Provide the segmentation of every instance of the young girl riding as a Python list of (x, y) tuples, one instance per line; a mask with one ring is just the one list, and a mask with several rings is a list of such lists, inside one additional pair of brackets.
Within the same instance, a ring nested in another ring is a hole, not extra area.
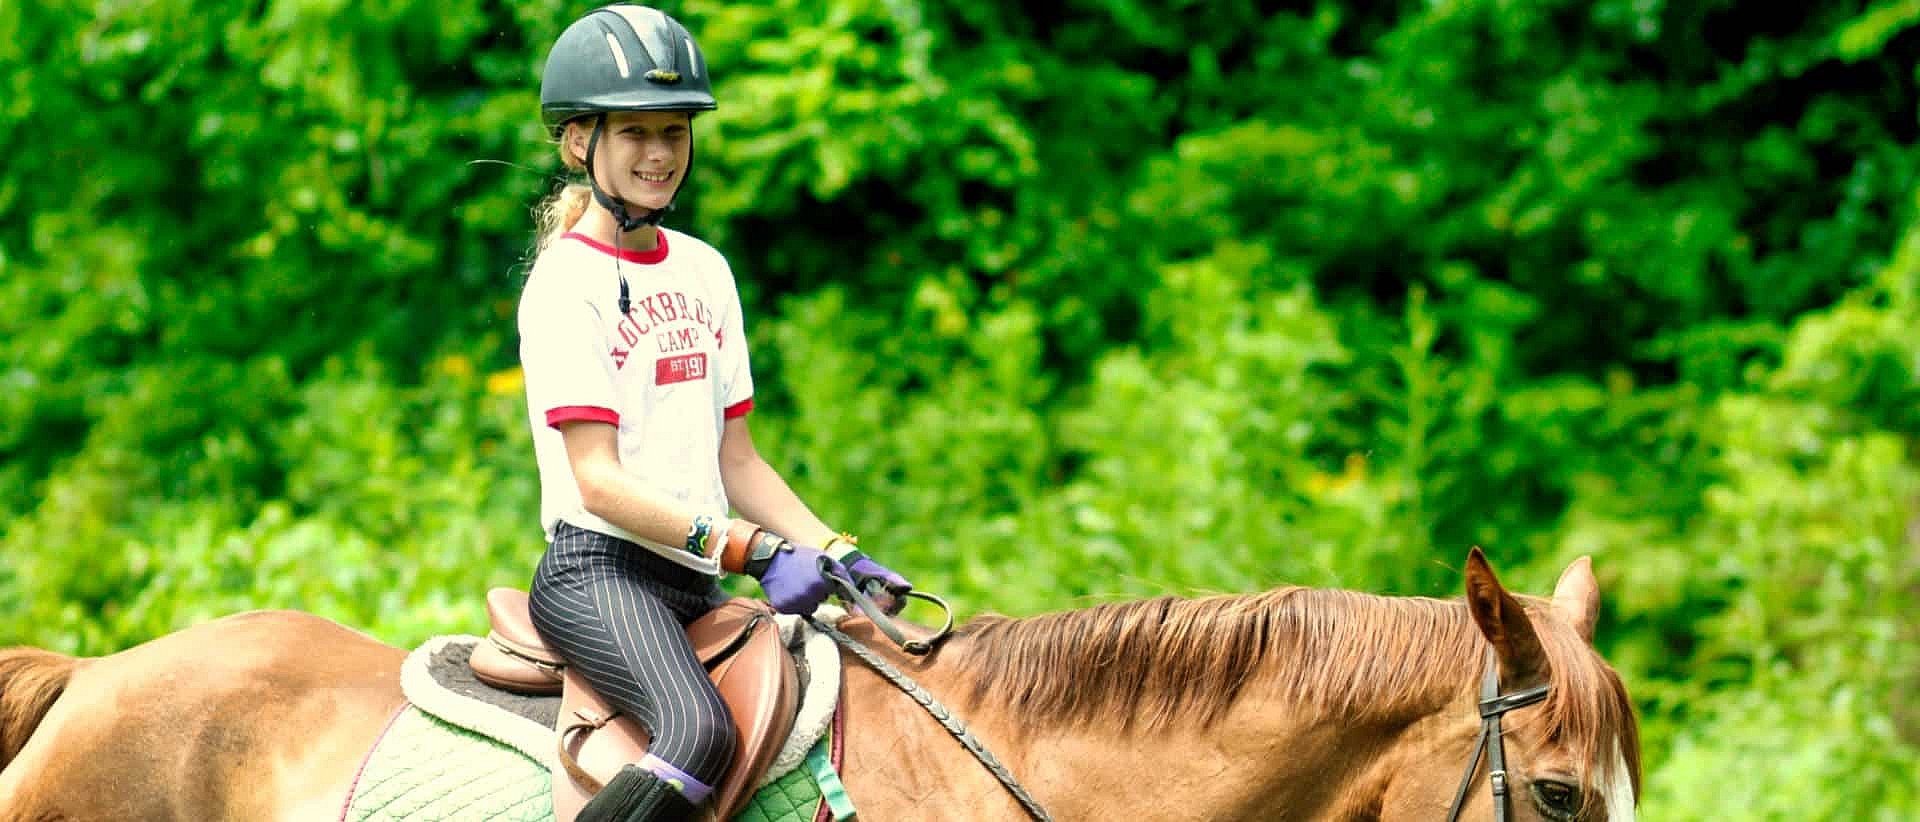
[(731, 717), (685, 637), (685, 626), (727, 599), (716, 581), (722, 571), (755, 577), (772, 605), (782, 613), (809, 614), (831, 591), (822, 569), (865, 586), (875, 580), (898, 602), (911, 584), (855, 549), (855, 540), (825, 525), (756, 450), (746, 419), (754, 401), (746, 332), (733, 274), (720, 252), (686, 234), (659, 226), (691, 168), (694, 115), (716, 109), (708, 67), (688, 30), (660, 11), (636, 5), (611, 5), (586, 14), (562, 33), (548, 56), (541, 89), (542, 111), (567, 168), (583, 171), (587, 183), (569, 185), (541, 207), (538, 255), (521, 297), (518, 315), (522, 361), (542, 492), (541, 517), (548, 544), (530, 586), (531, 615), (540, 634), (608, 701), (637, 719), (652, 735), (648, 756), (624, 768), (576, 817), (584, 822), (691, 818), (726, 771), (736, 742)]

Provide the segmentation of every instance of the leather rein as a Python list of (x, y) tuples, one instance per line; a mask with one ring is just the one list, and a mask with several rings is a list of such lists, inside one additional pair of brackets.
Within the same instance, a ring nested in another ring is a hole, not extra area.
[(1483, 723), (1475, 748), (1452, 804), (1447, 822), (1457, 822), (1464, 807), (1471, 785), (1484, 755), (1488, 762), (1488, 776), (1493, 796), (1494, 815), (1497, 822), (1507, 822), (1509, 787), (1501, 725), (1502, 717), (1510, 711), (1544, 701), (1550, 692), (1550, 685), (1544, 684), (1511, 693), (1500, 692), (1497, 659), (1489, 649), (1482, 681), (1478, 708)]
[[(1052, 818), (952, 711), (948, 709), (923, 687), (878, 655), (836, 628), (809, 615), (805, 618), (811, 627), (825, 634), (919, 704), (996, 778), (1021, 805), (1029, 817), (1040, 822), (1051, 822)], [(925, 600), (942, 608), (946, 615), (944, 626), (925, 640), (908, 639), (883, 609), (851, 582), (835, 574), (823, 574), (836, 588), (841, 598), (857, 607), (876, 627), (905, 653), (915, 656), (926, 656), (952, 633), (953, 611), (941, 597), (917, 591), (909, 591), (904, 596)]]

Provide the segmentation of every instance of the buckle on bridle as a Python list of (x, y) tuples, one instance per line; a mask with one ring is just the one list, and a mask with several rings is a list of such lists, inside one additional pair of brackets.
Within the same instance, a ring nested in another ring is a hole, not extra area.
[(1482, 723), (1473, 754), (1457, 791), (1448, 818), (1449, 822), (1457, 822), (1483, 755), (1488, 759), (1490, 784), (1495, 818), (1499, 822), (1505, 822), (1508, 812), (1509, 776), (1506, 768), (1501, 723), (1502, 717), (1510, 711), (1544, 701), (1550, 692), (1550, 685), (1544, 684), (1509, 693), (1501, 693), (1499, 689), (1497, 658), (1489, 648), (1481, 688), (1481, 697), (1477, 704)]

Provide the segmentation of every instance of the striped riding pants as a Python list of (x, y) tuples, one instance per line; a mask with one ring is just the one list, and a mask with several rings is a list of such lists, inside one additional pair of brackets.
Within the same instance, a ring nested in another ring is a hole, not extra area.
[(713, 577), (681, 566), (634, 543), (560, 522), (529, 586), (531, 618), (542, 639), (572, 665), (610, 704), (638, 720), (651, 736), (649, 752), (711, 786), (724, 775), (736, 745), (735, 732), (728, 708), (708, 678), (686, 637), (685, 626), (727, 600)]

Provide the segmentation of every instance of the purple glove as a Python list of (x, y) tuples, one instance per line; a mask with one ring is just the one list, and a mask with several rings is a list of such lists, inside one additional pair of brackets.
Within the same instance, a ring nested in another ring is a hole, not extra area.
[(885, 567), (859, 551), (853, 551), (843, 557), (846, 568), (859, 589), (866, 594), (889, 615), (898, 613), (906, 603), (905, 595), (913, 589), (912, 584), (901, 575)]
[(785, 614), (809, 615), (835, 590), (822, 574), (820, 562), (824, 559), (832, 564), (832, 573), (848, 579), (848, 570), (838, 562), (831, 560), (821, 549), (781, 540), (783, 544), (772, 556), (758, 576), (761, 587), (775, 610)]

